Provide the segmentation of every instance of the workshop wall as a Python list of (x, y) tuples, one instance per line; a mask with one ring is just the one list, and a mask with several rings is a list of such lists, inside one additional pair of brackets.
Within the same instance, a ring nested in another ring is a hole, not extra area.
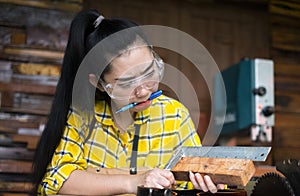
[(52, 100), (59, 74), (65, 47), (67, 42), (70, 23), (73, 18), (75, 13), (81, 10), (81, 1), (41, 1), (8, 1), (0, 1), (0, 195), (29, 195), (31, 187), (31, 177), (32, 161), (37, 143), (47, 118), (52, 102)]
[[(255, 58), (269, 58), (274, 60), (275, 66), (275, 122), (272, 153), (266, 164), (272, 164), (289, 158), (300, 159), (300, 95), (300, 45), (299, 2), (292, 0), (286, 1), (274, 0), (268, 1), (252, 0), (238, 1), (234, 0), (210, 1), (205, 2), (178, 0), (153, 1), (135, 0), (98, 0), (30, 1), (32, 0), (17, 1), (11, 0), (9, 4), (4, 0), (0, 0), (0, 90), (1, 94), (0, 115), (0, 192), (13, 192), (20, 195), (27, 195), (31, 185), (30, 176), (32, 156), (50, 108), (63, 56), (63, 51), (67, 41), (69, 24), (75, 13), (82, 9), (93, 8), (97, 9), (103, 13), (105, 17), (118, 16), (130, 18), (142, 24), (148, 24), (165, 25), (183, 30), (199, 40), (209, 51), (221, 70), (226, 68), (238, 62), (242, 57)], [(189, 77), (198, 94), (201, 111), (200, 117), (198, 130), (199, 135), (203, 138), (210, 118), (211, 100), (206, 83), (203, 78), (186, 59), (165, 49), (157, 48), (158, 52), (166, 62), (175, 66)], [(262, 145), (250, 142), (250, 137), (237, 138), (235, 145)], [(174, 97), (172, 90), (165, 88), (165, 93)], [(192, 116), (197, 116), (196, 111), (190, 108)], [(176, 81), (178, 89), (182, 89), (180, 81)], [(214, 75), (207, 69), (208, 73)]]
[(300, 25), (299, 21), (300, 17), (300, 5), (299, 1), (291, 1), (271, 0), (269, 5), (270, 19), (270, 39), (271, 43), (270, 50), (270, 57), (275, 61), (275, 98), (276, 106), (275, 125), (273, 147), (274, 158), (273, 162), (277, 162), (288, 159), (295, 159), (300, 160), (300, 98), (299, 94), (300, 90)]

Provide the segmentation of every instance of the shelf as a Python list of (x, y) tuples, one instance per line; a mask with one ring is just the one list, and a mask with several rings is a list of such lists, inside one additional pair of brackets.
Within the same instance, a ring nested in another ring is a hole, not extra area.
[(16, 78), (12, 77), (9, 81), (0, 81), (0, 91), (15, 92), (31, 93), (42, 94), (52, 95), (55, 93), (56, 85), (56, 81), (38, 80), (33, 79), (31, 80)]
[(3, 112), (20, 113), (32, 114), (37, 115), (42, 115), (47, 116), (49, 113), (49, 109), (47, 110), (43, 110), (36, 108), (19, 108), (5, 107), (1, 107), (1, 111)]
[(45, 118), (45, 117), (29, 115), (18, 115), (12, 114), (0, 113), (0, 131), (14, 133), (18, 133), (18, 132), (21, 128), (24, 129), (40, 129), (38, 128), (42, 125), (40, 124), (44, 124)]
[(21, 147), (2, 147), (1, 145), (0, 150), (0, 158), (3, 159), (23, 160), (26, 161), (32, 161), (32, 160), (34, 156), (34, 152), (33, 150), (29, 150), (25, 148)]
[(72, 12), (79, 12), (82, 8), (82, 0), (74, 0), (56, 1), (52, 1), (48, 0), (46, 1), (28, 0), (0, 0), (0, 3), (5, 3), (23, 6), (35, 7), (38, 8), (47, 9), (51, 9), (63, 11)]
[(28, 62), (43, 63), (47, 63), (60, 65), (62, 62), (64, 55), (64, 51), (59, 51), (54, 49), (36, 46), (13, 45), (5, 45), (3, 48), (2, 52), (0, 54), (0, 58), (3, 59), (14, 61)]
[(7, 160), (0, 160), (0, 167), (2, 172), (11, 173), (30, 173), (32, 168), (32, 163), (27, 161), (23, 161)]
[(33, 135), (27, 135), (15, 134), (17, 135), (12, 135), (11, 137), (13, 142), (20, 142), (28, 144), (26, 145), (27, 149), (31, 150), (35, 150), (40, 137), (41, 136)]

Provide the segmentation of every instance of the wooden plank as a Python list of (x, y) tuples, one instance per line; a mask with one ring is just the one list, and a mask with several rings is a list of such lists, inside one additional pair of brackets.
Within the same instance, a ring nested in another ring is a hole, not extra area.
[(26, 107), (28, 108), (23, 108), (7, 107), (1, 107), (1, 110), (4, 112), (13, 112), (30, 114), (37, 115), (43, 115), (47, 116), (48, 115), (50, 110), (46, 109), (32, 108)]
[(31, 194), (21, 193), (12, 193), (2, 192), (1, 191), (0, 196), (33, 196)]
[(37, 149), (36, 148), (37, 144), (39, 140), (40, 136), (30, 135), (16, 134), (11, 136), (13, 141), (16, 142), (23, 142), (27, 143), (27, 148), (31, 150)]
[(77, 3), (82, 4), (83, 2), (83, 0), (68, 0), (65, 2)]
[(300, 92), (300, 78), (290, 77), (284, 77), (278, 76), (276, 77), (275, 78), (275, 92), (278, 91), (285, 91)]
[(11, 133), (17, 133), (18, 132), (18, 128), (15, 127), (13, 128), (5, 126), (4, 127), (1, 123), (0, 128), (0, 132)]
[(280, 63), (276, 63), (275, 66), (275, 70), (274, 68), (275, 73), (275, 77), (278, 76), (295, 77), (300, 78), (300, 63), (298, 64), (294, 64)]
[(73, 2), (75, 3), (70, 2), (56, 1), (46, 1), (28, 0), (0, 0), (0, 3), (6, 3), (24, 6), (34, 7), (46, 9), (53, 9), (63, 11), (74, 12), (78, 12), (82, 9), (82, 5), (81, 3)]
[(276, 111), (279, 112), (283, 112), (298, 113), (300, 116), (300, 94), (297, 92), (285, 91), (281, 91), (277, 90), (279, 91), (275, 91)]
[(16, 173), (0, 173), (0, 181), (13, 182), (32, 182), (32, 174), (28, 173), (30, 174), (22, 173), (24, 174)]
[(22, 115), (18, 115), (6, 114), (8, 115), (4, 117), (4, 116), (0, 118), (0, 123), (2, 127), (9, 127), (14, 130), (14, 129), (23, 128), (27, 128), (38, 129), (40, 125), (40, 124), (44, 122), (45, 117), (38, 116)]
[(11, 44), (17, 45), (20, 44), (20, 45), (22, 44), (26, 44), (26, 40), (27, 36), (26, 32), (24, 30), (14, 29), (13, 31), (12, 29), (11, 38)]
[(249, 181), (255, 172), (255, 167), (253, 161), (249, 160), (241, 159), (215, 158), (211, 158), (189, 157), (182, 157), (181, 159), (171, 170), (174, 175), (175, 179), (180, 180), (189, 181), (189, 171), (198, 172), (202, 175), (209, 175), (216, 184), (223, 183), (227, 184), (230, 186), (245, 186)]
[(275, 115), (275, 128), (281, 128), (286, 129), (291, 128), (300, 127), (300, 114), (291, 113), (281, 112), (277, 112)]
[(55, 93), (56, 87), (56, 86), (50, 83), (49, 84), (46, 82), (38, 80), (34, 80), (30, 81), (26, 80), (12, 78), (10, 82), (4, 82), (0, 81), (0, 91), (4, 91), (21, 92), (28, 93), (45, 94), (52, 95)]
[(25, 160), (30, 161), (32, 160), (34, 155), (34, 151), (29, 150), (25, 148), (19, 147), (4, 147), (0, 146), (0, 159), (6, 159), (21, 160)]
[[(262, 6), (260, 5), (266, 5), (268, 4), (268, 0), (215, 0), (215, 2), (222, 3), (232, 3), (232, 5), (245, 5), (249, 6), (253, 5), (252, 6), (258, 5)], [(192, 2), (198, 2), (197, 0), (195, 1), (189, 1)], [(200, 1), (199, 1), (199, 3), (204, 3)]]
[(29, 182), (6, 182), (0, 181), (0, 191), (11, 192), (30, 192), (32, 190), (33, 184)]
[(62, 51), (52, 50), (45, 48), (44, 48), (24, 47), (11, 45), (7, 45), (6, 47), (5, 45), (2, 51), (2, 58), (7, 58), (11, 60), (21, 60), (25, 61), (26, 60), (31, 62), (40, 61), (61, 63), (64, 56), (64, 52)]
[(287, 147), (296, 148), (300, 148), (300, 132), (298, 127), (293, 127), (295, 128), (289, 127), (275, 127), (274, 131), (273, 132), (273, 140), (275, 145), (276, 143), (276, 147)]
[(1, 111), (4, 112), (27, 113), (28, 114), (48, 115), (51, 107), (52, 103), (53, 96), (36, 94), (28, 93), (18, 93), (2, 91), (2, 96), (3, 98), (1, 102)]
[(16, 29), (22, 30), (26, 31), (26, 26), (23, 24), (21, 24), (16, 21), (17, 22), (11, 21), (7, 21), (1, 20), (0, 22), (0, 26), (2, 27)]
[(0, 101), (1, 100), (0, 104), (1, 108), (4, 107), (12, 107), (14, 103), (14, 94), (13, 92), (3, 91), (1, 93), (1, 97)]
[(275, 64), (285, 64), (296, 65), (300, 65), (300, 60), (299, 55), (300, 57), (300, 52), (292, 51), (288, 51), (276, 49), (273, 48), (271, 51), (270, 57), (275, 60)]
[(299, 1), (293, 0), (295, 1), (291, 0), (287, 1), (288, 0), (271, 0), (269, 4), (269, 9), (270, 13), (278, 14), (287, 16), (291, 17), (300, 18), (300, 5)]
[(286, 27), (272, 26), (271, 33), (271, 46), (278, 49), (290, 51), (295, 51), (300, 52), (300, 29)]
[(292, 159), (300, 160), (300, 148), (284, 147), (274, 147), (273, 150), (274, 148), (274, 153), (276, 154), (274, 162), (276, 163), (281, 162), (285, 160)]
[(31, 173), (32, 171), (32, 162), (26, 161), (7, 160), (6, 160), (0, 160), (0, 173)]
[(297, 18), (293, 18), (280, 15), (271, 14), (270, 17), (270, 21), (271, 25), (280, 25), (288, 27), (296, 28), (300, 28), (300, 26), (299, 19)]

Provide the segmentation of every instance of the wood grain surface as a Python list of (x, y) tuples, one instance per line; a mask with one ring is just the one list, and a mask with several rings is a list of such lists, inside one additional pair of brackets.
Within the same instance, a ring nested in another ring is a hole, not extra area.
[(182, 157), (180, 161), (176, 164), (172, 170), (176, 180), (180, 180), (189, 181), (189, 170), (195, 173), (197, 172), (203, 175), (209, 175), (215, 183), (219, 184), (220, 183), (226, 184), (230, 186), (245, 186), (249, 181), (255, 172), (255, 167), (252, 160), (240, 159), (218, 158), (212, 158), (190, 157)]

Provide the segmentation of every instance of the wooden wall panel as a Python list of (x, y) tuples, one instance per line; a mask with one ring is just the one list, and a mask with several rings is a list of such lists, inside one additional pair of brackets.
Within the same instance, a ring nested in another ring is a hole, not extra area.
[[(292, 127), (288, 128), (284, 127), (276, 127), (276, 130), (274, 134), (274, 144), (276, 144), (276, 148), (299, 148), (300, 135), (300, 131), (299, 127)], [(299, 158), (300, 160), (300, 156), (299, 154)], [(291, 137), (292, 136), (294, 137)]]
[(275, 78), (275, 91), (290, 91), (290, 93), (296, 93), (300, 91), (300, 82), (299, 78), (291, 77), (282, 77), (278, 76), (276, 77)]
[(289, 51), (293, 51), (300, 52), (300, 39), (299, 35), (300, 33), (300, 29), (287, 27), (277, 26), (273, 26), (272, 29), (272, 33), (271, 37), (272, 47), (283, 50)]
[[(281, 112), (280, 111), (276, 113), (275, 120), (275, 130), (277, 127), (282, 129), (284, 128), (288, 129), (298, 127), (300, 127), (300, 115), (296, 115), (293, 113), (291, 113)], [(292, 135), (289, 137), (293, 137)]]
[(275, 95), (276, 108), (276, 112), (283, 112), (295, 114), (300, 113), (300, 94), (297, 92), (292, 93), (288, 91), (277, 91)]
[(272, 17), (269, 18), (271, 24), (277, 25), (284, 24), (285, 24), (285, 26), (293, 27), (294, 28), (298, 28), (300, 27), (299, 18), (295, 18), (287, 17), (283, 15), (278, 15), (272, 14)]
[(300, 160), (300, 103), (300, 98), (299, 94), (300, 90), (300, 50), (299, 46), (300, 42), (300, 25), (299, 21), (300, 15), (300, 5), (299, 1), (292, 1), (272, 0), (269, 2), (270, 20), (271, 56), (275, 63), (275, 89), (276, 95), (275, 99), (276, 105), (274, 139), (273, 145), (274, 155), (274, 163), (287, 159), (291, 159), (292, 158)]
[(275, 14), (283, 15), (288, 17), (299, 18), (300, 18), (300, 8), (299, 1), (295, 0), (288, 0), (290, 1), (284, 0), (271, 0), (269, 3), (270, 13)]
[[(107, 17), (114, 16), (119, 16), (129, 18), (134, 20), (141, 24), (147, 24), (165, 25), (179, 29), (191, 35), (204, 45), (213, 57), (220, 69), (223, 69), (238, 62), (242, 57), (261, 57), (268, 58), (269, 56), (267, 11), (262, 9), (255, 10), (246, 6), (242, 7), (228, 6), (225, 3), (220, 5), (207, 3), (199, 3), (183, 1), (173, 1), (169, 0), (160, 2), (158, 0), (152, 1), (126, 1), (115, 0), (113, 4), (106, 1), (86, 1), (85, 7), (95, 8), (102, 12)], [(164, 52), (164, 60), (168, 63), (180, 69), (191, 81), (195, 90), (197, 91), (201, 110), (209, 114), (211, 109), (211, 96), (208, 90), (210, 87), (199, 72), (190, 62), (183, 58), (175, 58), (168, 52)], [(182, 96), (186, 94), (183, 90), (186, 87), (179, 80), (177, 91), (181, 91)], [(206, 77), (212, 79), (215, 73), (206, 68)], [(198, 104), (193, 102), (186, 105)], [(192, 47), (189, 52), (193, 53)], [(175, 42), (180, 40), (171, 40)]]
[[(268, 27), (267, 13), (260, 10), (249, 9), (246, 7), (236, 7), (228, 5), (218, 5), (190, 3), (185, 3), (180, 10), (181, 15), (180, 20), (180, 28), (198, 40), (209, 51), (220, 70), (222, 70), (232, 65), (238, 63), (243, 57), (254, 58), (269, 58)], [(212, 96), (207, 89), (213, 89), (213, 81), (215, 72), (210, 65), (206, 65), (205, 73), (199, 73), (191, 63), (181, 60), (180, 63), (181, 69), (192, 81), (193, 85), (197, 92), (199, 97), (199, 103), (202, 110), (210, 115)], [(209, 81), (205, 81), (202, 74), (204, 74)], [(194, 53), (193, 48), (190, 48), (190, 54)], [(179, 88), (184, 89), (184, 85)]]
[(300, 160), (300, 148), (298, 147), (276, 147), (278, 148), (274, 148), (274, 158), (273, 162), (278, 163), (278, 162), (282, 162), (284, 160), (293, 159)]
[(300, 76), (300, 66), (296, 63), (291, 64), (283, 63), (275, 63), (275, 76), (283, 76), (288, 77), (299, 78)]
[(91, 8), (96, 9), (100, 12), (106, 17), (123, 17), (131, 19), (137, 22), (142, 25), (158, 24), (163, 25), (173, 26), (177, 26), (178, 22), (178, 17), (179, 17), (177, 5), (174, 1), (170, 0), (161, 1), (157, 0), (150, 1), (128, 0), (115, 0), (109, 2), (105, 0), (100, 0), (96, 1), (84, 1), (84, 8)]
[(261, 9), (254, 10), (247, 7), (238, 7), (222, 5), (211, 5), (207, 4), (196, 6), (192, 4), (188, 4), (181, 9), (181, 28), (201, 42), (210, 52), (220, 68), (220, 69), (224, 69), (237, 62), (243, 57), (256, 58), (269, 58), (268, 25), (268, 15), (265, 10), (259, 10)]
[(73, 0), (70, 1), (66, 0), (58, 1), (48, 0), (44, 1), (28, 0), (9, 0), (11, 1), (4, 0), (0, 0), (0, 3), (7, 3), (24, 6), (40, 8), (44, 9), (55, 10), (59, 10), (67, 12), (77, 12), (81, 10), (82, 6), (82, 1), (80, 0), (75, 1)]

